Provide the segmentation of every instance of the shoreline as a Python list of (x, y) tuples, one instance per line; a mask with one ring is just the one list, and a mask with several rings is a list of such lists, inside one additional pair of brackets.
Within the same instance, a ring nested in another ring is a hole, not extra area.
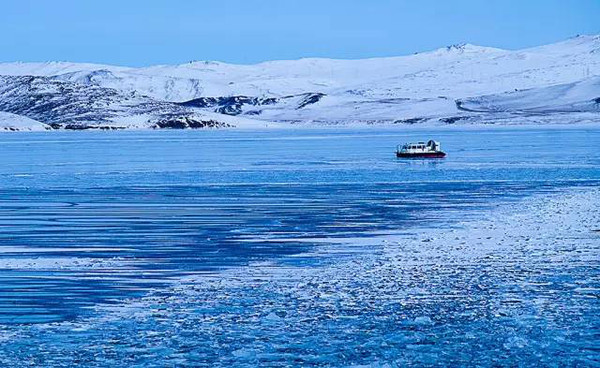
[(80, 129), (32, 129), (12, 130), (7, 127), (0, 127), (0, 133), (15, 134), (30, 134), (70, 132), (68, 133), (117, 134), (121, 132), (237, 132), (304, 131), (348, 131), (352, 130), (359, 131), (394, 131), (403, 130), (408, 131), (433, 130), (437, 129), (441, 131), (482, 130), (500, 130), (543, 129), (562, 130), (573, 129), (600, 128), (600, 120), (587, 122), (567, 123), (519, 123), (511, 124), (507, 123), (491, 124), (464, 123), (446, 124), (431, 123), (413, 124), (394, 124), (390, 123), (372, 124), (363, 123), (335, 124), (318, 124), (306, 123), (290, 124), (264, 121), (265, 126), (260, 125), (248, 127), (198, 128), (179, 129), (159, 128), (128, 128), (102, 129), (98, 128)]

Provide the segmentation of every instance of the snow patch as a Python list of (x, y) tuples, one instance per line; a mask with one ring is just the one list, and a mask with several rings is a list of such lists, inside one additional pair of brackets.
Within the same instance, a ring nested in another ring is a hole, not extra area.
[(51, 129), (48, 125), (42, 123), (24, 116), (19, 115), (6, 112), (0, 111), (0, 131), (41, 131)]

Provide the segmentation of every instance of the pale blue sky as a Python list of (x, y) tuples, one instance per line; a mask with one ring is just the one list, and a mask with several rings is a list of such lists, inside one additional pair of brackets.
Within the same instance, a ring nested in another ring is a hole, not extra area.
[(551, 43), (579, 34), (600, 34), (600, 0), (460, 0), (444, 1), (422, 0), (214, 0), (208, 1), (176, 0), (88, 0), (0, 0), (0, 61), (37, 61), (62, 60), (139, 66), (163, 63), (181, 63), (193, 60), (216, 60), (238, 63), (250, 63), (267, 60), (312, 57), (356, 58), (403, 55), (463, 42), (512, 49)]

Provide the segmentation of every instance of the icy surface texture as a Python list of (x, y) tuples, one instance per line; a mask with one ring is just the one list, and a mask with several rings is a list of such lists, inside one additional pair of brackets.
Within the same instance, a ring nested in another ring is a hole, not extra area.
[[(600, 141), (598, 129), (500, 129), (467, 130), (384, 130), (233, 132), (68, 132), (8, 134), (0, 136), (0, 275), (3, 280), (0, 296), (0, 364), (7, 366), (122, 366), (393, 365), (592, 365), (598, 363), (599, 213), (600, 156), (584, 142)], [(393, 152), (397, 143), (436, 138), (448, 153), (447, 159), (432, 161), (397, 160)]]

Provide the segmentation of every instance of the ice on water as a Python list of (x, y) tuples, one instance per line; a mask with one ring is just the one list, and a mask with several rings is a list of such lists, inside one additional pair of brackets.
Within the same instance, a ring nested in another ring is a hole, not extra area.
[[(18, 134), (0, 136), (0, 275), (3, 279), (0, 306), (0, 359), (3, 365), (86, 365), (208, 366), (305, 365), (465, 364), (550, 365), (560, 360), (568, 365), (597, 365), (599, 230), (600, 157), (583, 142), (600, 141), (598, 129), (484, 128), (463, 130), (385, 129), (274, 131), (153, 132)], [(440, 140), (450, 156), (442, 161), (403, 161), (395, 158), (394, 147), (399, 143), (429, 138)]]

